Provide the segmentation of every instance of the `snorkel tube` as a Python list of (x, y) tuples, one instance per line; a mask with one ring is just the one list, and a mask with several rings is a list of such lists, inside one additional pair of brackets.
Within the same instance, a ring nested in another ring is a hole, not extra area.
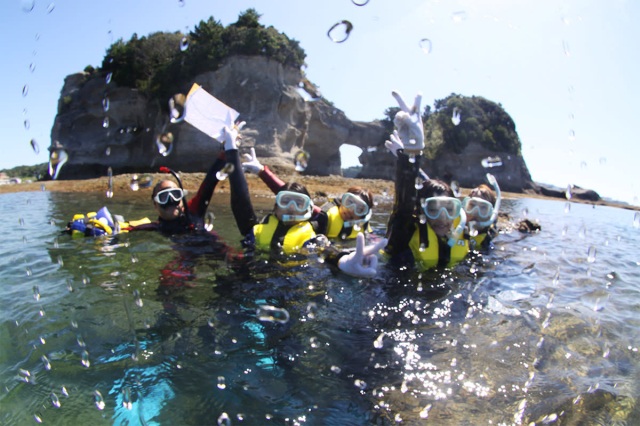
[[(170, 174), (174, 177), (183, 193), (183, 201), (185, 192), (181, 179), (177, 173), (173, 170), (165, 166), (161, 166), (158, 170), (162, 173), (166, 173)], [(190, 214), (188, 207), (185, 201), (184, 206), (185, 217), (186, 216), (190, 227), (193, 228), (194, 224), (192, 220)]]
[(364, 217), (360, 219), (356, 219), (348, 221), (344, 221), (343, 224), (344, 227), (353, 227), (354, 225), (358, 225), (363, 224), (369, 222), (372, 216), (372, 211), (370, 208), (369, 211)]
[(464, 231), (466, 224), (467, 220), (466, 213), (464, 209), (460, 209), (460, 221), (458, 225), (452, 232), (448, 240), (448, 244), (451, 248), (455, 245), (457, 240), (459, 240)]
[(312, 210), (310, 207), (307, 212), (303, 215), (292, 215), (286, 214), (281, 216), (281, 220), (286, 223), (289, 222), (300, 222), (305, 221), (310, 219), (312, 215)]

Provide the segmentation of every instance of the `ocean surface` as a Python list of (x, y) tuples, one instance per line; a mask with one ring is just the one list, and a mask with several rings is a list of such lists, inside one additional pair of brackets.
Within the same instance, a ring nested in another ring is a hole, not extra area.
[[(393, 270), (382, 263), (377, 278), (361, 280), (336, 272), (316, 254), (301, 262), (271, 261), (265, 258), (244, 262), (218, 244), (202, 238), (171, 239), (153, 232), (124, 233), (113, 238), (72, 238), (60, 232), (75, 213), (94, 211), (104, 206), (130, 220), (153, 215), (148, 196), (68, 194), (44, 191), (0, 195), (0, 218), (5, 225), (0, 252), (0, 304), (0, 424), (107, 425), (382, 425), (386, 424), (501, 425), (640, 425), (640, 252), (640, 217), (634, 211), (566, 202), (528, 199), (503, 200), (503, 211), (511, 216), (489, 252), (475, 255), (452, 270), (423, 272)], [(214, 195), (210, 209), (215, 213), (214, 228), (228, 245), (239, 251), (240, 236), (229, 211), (227, 196)], [(391, 200), (381, 198), (372, 222), (376, 231), (383, 234)], [(541, 225), (540, 232), (525, 234), (514, 228), (524, 217)]]

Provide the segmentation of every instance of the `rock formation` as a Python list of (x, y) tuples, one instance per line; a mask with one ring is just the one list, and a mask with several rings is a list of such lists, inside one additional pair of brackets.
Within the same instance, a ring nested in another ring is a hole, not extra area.
[[(310, 154), (306, 175), (341, 175), (340, 147), (345, 143), (359, 147), (364, 150), (359, 159), (363, 166), (359, 178), (394, 179), (396, 163), (383, 145), (388, 133), (381, 121), (359, 122), (349, 120), (343, 112), (318, 95), (316, 87), (305, 78), (299, 69), (284, 67), (279, 63), (260, 56), (233, 56), (217, 71), (200, 74), (194, 80), (210, 93), (241, 113), (240, 118), (248, 123), (242, 131), (242, 149), (254, 148), (262, 163), (293, 168), (293, 157), (301, 148)], [(219, 144), (187, 123), (171, 123), (167, 114), (158, 102), (150, 101), (134, 89), (118, 87), (103, 76), (80, 73), (67, 76), (62, 90), (56, 118), (52, 130), (50, 152), (64, 148), (69, 157), (58, 177), (63, 179), (86, 178), (106, 175), (108, 167), (115, 173), (155, 171), (161, 165), (185, 172), (205, 172), (220, 149)], [(523, 158), (489, 151), (476, 144), (470, 144), (461, 154), (445, 153), (430, 161), (424, 160), (423, 167), (429, 176), (458, 181), (463, 187), (472, 187), (482, 182), (487, 171), (494, 174), (504, 190), (518, 192), (535, 188)], [(155, 140), (168, 131), (173, 134), (172, 148), (167, 156), (161, 155)], [(501, 164), (487, 169), (481, 162), (488, 157), (499, 157)]]

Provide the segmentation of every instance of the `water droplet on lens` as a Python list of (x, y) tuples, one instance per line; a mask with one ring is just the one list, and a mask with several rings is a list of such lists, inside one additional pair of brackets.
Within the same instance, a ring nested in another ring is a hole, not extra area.
[(167, 132), (159, 135), (156, 139), (156, 145), (158, 149), (159, 154), (166, 157), (172, 152), (173, 148), (174, 137), (171, 132)]
[(527, 218), (528, 216), (528, 212), (529, 214), (528, 208), (524, 208), (522, 211), (522, 216), (523, 218)]
[(125, 386), (122, 390), (122, 404), (125, 409), (130, 410), (132, 409), (131, 392), (131, 390), (129, 386)]
[(102, 100), (102, 107), (104, 112), (105, 112), (109, 111), (110, 107), (110, 100), (108, 96), (105, 96)]
[(486, 168), (490, 168), (499, 167), (503, 165), (501, 158), (499, 156), (495, 156), (493, 157), (488, 157), (481, 160), (481, 163), (482, 167)]
[(84, 367), (89, 368), (90, 366), (89, 354), (88, 351), (84, 350), (83, 349), (81, 356), (81, 363)]
[(221, 170), (216, 173), (216, 175), (217, 179), (221, 181), (226, 179), (230, 173), (231, 175), (235, 169), (235, 167), (233, 163), (227, 163)]
[(453, 13), (451, 18), (454, 23), (459, 23), (467, 19), (467, 13), (464, 11), (458, 11)]
[(134, 300), (135, 304), (139, 307), (143, 307), (143, 301), (138, 290), (137, 289), (133, 291)]
[(30, 121), (29, 119), (25, 119), (24, 122), (24, 126), (25, 130), (29, 130), (30, 126)]
[(35, 139), (31, 139), (31, 150), (32, 148), (34, 153), (39, 154), (40, 152), (40, 144), (39, 146)]
[(572, 128), (569, 132), (569, 136), (568, 137), (570, 142), (571, 142), (575, 141), (576, 135), (575, 137), (575, 132)]
[(33, 291), (34, 299), (37, 301), (39, 301), (41, 297), (39, 288), (36, 284), (36, 286), (33, 286)]
[(224, 412), (218, 417), (217, 422), (218, 426), (231, 426), (231, 419), (230, 419), (228, 414)]
[(461, 195), (461, 190), (460, 186), (458, 182), (454, 180), (455, 181), (451, 181), (450, 187), (454, 194), (454, 197), (460, 197)]
[(354, 381), (354, 385), (357, 387), (362, 390), (366, 389), (367, 385), (367, 383), (363, 380), (359, 379), (355, 379)]
[(211, 232), (214, 228), (214, 224), (215, 216), (213, 212), (210, 211), (206, 213), (204, 220), (204, 227), (207, 232)]
[(289, 322), (289, 314), (287, 310), (283, 308), (279, 308), (269, 305), (262, 305), (258, 307), (256, 315), (260, 321), (270, 322), (285, 323)]
[(97, 390), (95, 390), (94, 393), (94, 401), (96, 406), (99, 410), (103, 410), (105, 407), (105, 403), (101, 393)]
[(114, 193), (113, 188), (113, 174), (112, 169), (110, 166), (107, 171), (108, 181), (108, 187), (106, 193), (106, 197), (108, 198), (112, 198)]
[(35, 0), (21, 0), (21, 7), (24, 12), (28, 13), (32, 11), (34, 9), (35, 5)]
[(68, 160), (68, 156), (65, 150), (61, 149), (57, 149), (52, 151), (50, 155), (49, 164), (49, 174), (55, 181), (62, 167), (66, 162)]
[(218, 376), (217, 381), (217, 387), (222, 390), (226, 388), (225, 376)]
[(105, 154), (106, 156), (110, 156), (111, 152), (111, 147), (107, 147), (105, 150)]
[(594, 263), (596, 259), (597, 250), (595, 246), (590, 246), (588, 250), (587, 257), (587, 261), (590, 263)]
[(415, 182), (415, 186), (416, 190), (419, 190), (423, 188), (423, 179), (419, 177), (416, 177)]
[(181, 123), (184, 119), (185, 110), (184, 105), (186, 101), (186, 97), (182, 94), (175, 94), (168, 102), (170, 123)]
[(53, 2), (49, 4), (47, 8), (47, 14), (48, 14), (52, 13), (55, 9), (55, 2), (54, 4)]
[(22, 96), (25, 97), (28, 95), (29, 90), (29, 86), (25, 84), (22, 89)]
[(107, 73), (107, 74), (105, 78), (105, 82), (107, 85), (111, 82), (113, 74), (114, 73), (111, 72)]
[(375, 348), (379, 349), (383, 348), (384, 344), (383, 345), (383, 340), (385, 333), (381, 333), (376, 339), (373, 344)]
[(369, 0), (352, 0), (352, 3), (357, 6), (366, 6), (364, 5), (368, 4)]
[(570, 213), (571, 209), (571, 205), (568, 201), (567, 203), (565, 203), (564, 209), (564, 213), (566, 214)]
[(605, 157), (601, 157), (599, 160), (599, 164), (602, 166), (606, 165), (607, 159)]
[(50, 396), (50, 398), (52, 405), (56, 408), (60, 408), (61, 406), (60, 400), (59, 399), (57, 395), (53, 392), (52, 392)]
[(303, 150), (300, 150), (295, 154), (294, 158), (295, 170), (299, 172), (302, 172), (306, 170), (308, 166), (308, 162), (310, 157), (309, 153)]
[(103, 119), (103, 123), (102, 124), (103, 128), (108, 128), (109, 126), (109, 121), (110, 121), (108, 116)]
[(331, 41), (337, 43), (341, 43), (347, 40), (350, 34), (353, 29), (353, 25), (347, 20), (343, 20), (335, 24), (328, 30), (327, 34)]
[(570, 50), (569, 43), (565, 40), (563, 40), (562, 44), (564, 53), (567, 57), (571, 55)]
[(41, 360), (45, 369), (47, 370), (51, 370), (51, 365), (50, 361), (46, 355), (42, 355)]
[(136, 174), (134, 174), (131, 179), (130, 183), (130, 187), (132, 191), (137, 191), (139, 188), (138, 175)]
[(430, 39), (426, 38), (419, 40), (419, 46), (423, 52), (424, 53), (426, 54), (430, 54), (432, 50), (432, 43)]
[(570, 200), (572, 197), (572, 186), (570, 185), (568, 185), (565, 191), (565, 196), (567, 200)]
[(180, 49), (181, 51), (185, 51), (188, 49), (189, 45), (189, 40), (187, 36), (184, 36), (181, 40), (180, 45)]
[(640, 212), (635, 212), (633, 219), (633, 227), (637, 229), (640, 228)]

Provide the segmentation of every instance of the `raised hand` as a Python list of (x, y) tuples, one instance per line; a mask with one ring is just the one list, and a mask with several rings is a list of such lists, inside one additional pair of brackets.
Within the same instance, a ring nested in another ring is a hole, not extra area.
[(385, 141), (385, 145), (390, 152), (395, 156), (397, 157), (397, 154), (398, 150), (402, 150), (404, 149), (404, 145), (399, 135), (397, 130), (393, 130), (395, 131), (390, 135), (390, 139)]
[(378, 261), (377, 254), (387, 243), (387, 239), (382, 239), (376, 243), (365, 247), (365, 238), (363, 233), (359, 233), (356, 238), (356, 247), (355, 251), (347, 255), (341, 257), (338, 263), (339, 270), (353, 276), (363, 278), (373, 278), (376, 274)]
[(247, 122), (242, 121), (237, 123), (231, 128), (227, 126), (224, 127), (222, 134), (223, 143), (225, 151), (228, 150), (238, 150), (238, 141), (241, 137), (240, 132), (246, 123)]
[(422, 96), (419, 92), (416, 96), (413, 107), (409, 107), (398, 92), (394, 91), (391, 93), (398, 103), (401, 110), (394, 116), (394, 123), (397, 129), (399, 138), (404, 145), (404, 149), (409, 152), (417, 152), (424, 149), (424, 130), (422, 120), (420, 114), (420, 107)]
[(259, 174), (263, 169), (264, 171), (264, 166), (260, 163), (256, 156), (255, 149), (252, 147), (250, 150), (251, 154), (244, 154), (243, 156), (246, 161), (242, 163), (243, 170), (248, 173)]

